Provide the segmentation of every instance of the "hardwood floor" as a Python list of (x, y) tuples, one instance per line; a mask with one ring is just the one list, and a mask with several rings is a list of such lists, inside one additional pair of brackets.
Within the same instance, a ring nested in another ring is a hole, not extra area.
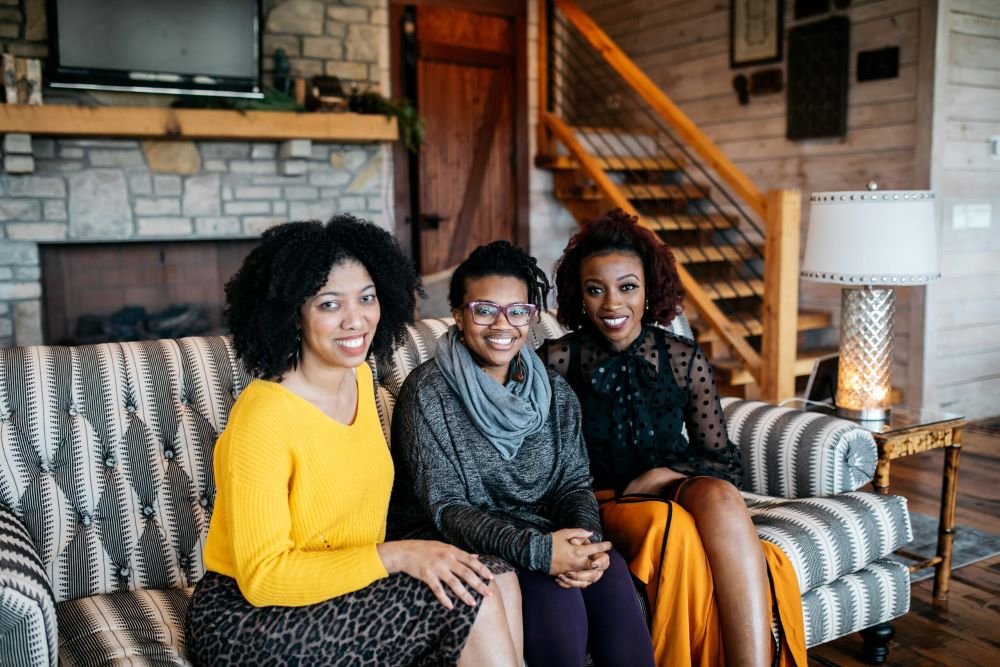
[[(896, 633), (890, 644), (888, 665), (911, 666), (949, 665), (953, 666), (1000, 665), (1000, 555), (954, 571), (947, 608), (940, 608), (931, 603), (933, 582), (931, 578), (913, 585), (911, 608), (908, 614), (894, 621)], [(959, 472), (957, 508), (957, 523), (1000, 535), (1000, 436), (966, 430)], [(910, 510), (936, 516), (939, 509), (943, 451), (934, 451), (893, 462), (891, 477), (892, 491), (908, 498)], [(809, 664), (814, 667), (853, 667), (867, 664), (860, 659), (861, 639), (856, 633), (809, 650)]]

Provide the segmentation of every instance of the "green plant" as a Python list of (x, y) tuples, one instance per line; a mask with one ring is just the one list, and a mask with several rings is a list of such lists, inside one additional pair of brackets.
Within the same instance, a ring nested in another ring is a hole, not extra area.
[(391, 100), (374, 91), (367, 91), (362, 93), (352, 94), (349, 103), (350, 110), (360, 113), (374, 113), (381, 114), (397, 119), (401, 139), (409, 151), (417, 152), (425, 139), (425, 122), (409, 100)]

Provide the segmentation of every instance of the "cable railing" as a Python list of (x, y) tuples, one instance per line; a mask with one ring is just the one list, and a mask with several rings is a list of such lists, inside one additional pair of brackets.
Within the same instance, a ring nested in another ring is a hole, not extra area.
[[(777, 313), (763, 305), (769, 294), (797, 293), (798, 191), (760, 192), (661, 90), (570, 0), (544, 0), (540, 41), (540, 152), (557, 162), (554, 138), (567, 150), (585, 179), (557, 180), (557, 186), (580, 199), (608, 200), (635, 215), (673, 249), (690, 302), (707, 325), (762, 385), (763, 396), (783, 377), (782, 392), (793, 380), (795, 322), (798, 312)], [(794, 267), (791, 262), (788, 239), (794, 241)], [(763, 357), (781, 357), (780, 363)], [(794, 277), (794, 288), (786, 285)]]

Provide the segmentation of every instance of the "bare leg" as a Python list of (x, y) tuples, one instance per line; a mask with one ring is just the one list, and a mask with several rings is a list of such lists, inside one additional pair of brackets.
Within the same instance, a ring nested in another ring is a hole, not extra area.
[(735, 667), (769, 665), (774, 650), (770, 628), (769, 589), (766, 563), (760, 543), (746, 507), (736, 487), (725, 481), (700, 476), (683, 484), (676, 501), (693, 516), (709, 560), (715, 588), (727, 665)]
[(490, 588), (493, 594), (484, 597), (459, 662), (459, 667), (477, 667), (481, 665), (491, 667), (519, 667), (522, 663), (518, 661), (518, 657), (508, 624), (509, 623), (503, 594), (497, 584), (491, 584)]
[(497, 576), (495, 580), (496, 585), (503, 599), (510, 634), (514, 647), (518, 665), (523, 665), (523, 625), (521, 607), (521, 594), (516, 572), (509, 572)]

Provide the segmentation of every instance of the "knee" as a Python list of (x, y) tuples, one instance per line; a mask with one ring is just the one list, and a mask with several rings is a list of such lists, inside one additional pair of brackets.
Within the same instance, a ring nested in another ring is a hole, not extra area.
[(715, 516), (724, 516), (732, 512), (746, 513), (746, 506), (738, 489), (731, 482), (709, 477), (698, 477), (687, 482), (682, 490), (681, 502), (692, 514), (699, 515), (710, 513)]

